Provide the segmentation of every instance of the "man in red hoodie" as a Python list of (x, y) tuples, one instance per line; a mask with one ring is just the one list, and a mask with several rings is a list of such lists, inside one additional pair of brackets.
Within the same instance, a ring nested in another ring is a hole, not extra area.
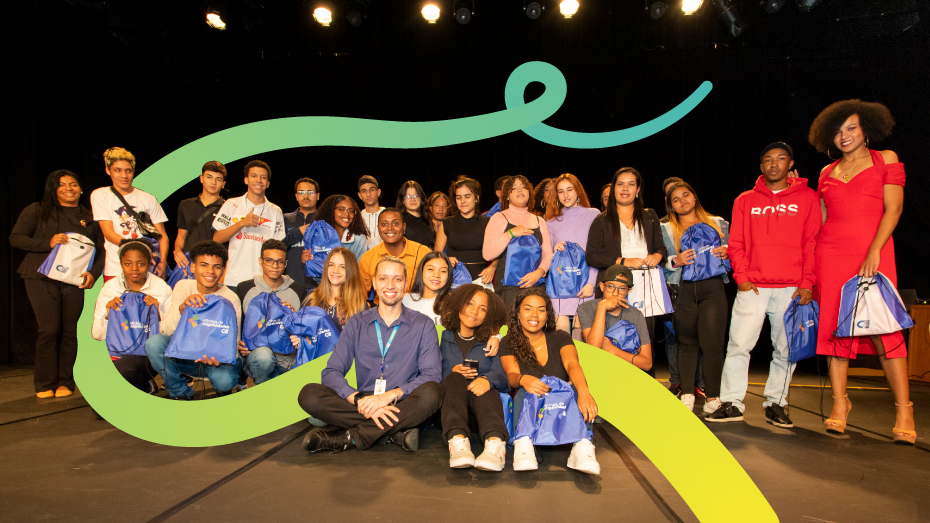
[(785, 311), (793, 298), (799, 296), (801, 305), (811, 302), (814, 282), (814, 251), (821, 224), (820, 206), (815, 192), (807, 186), (807, 179), (788, 176), (794, 164), (792, 148), (783, 142), (775, 142), (763, 149), (760, 160), (762, 174), (752, 190), (744, 192), (735, 200), (727, 252), (739, 290), (734, 304), (728, 344), (721, 385), (721, 407), (704, 418), (712, 422), (742, 421), (745, 408), (743, 401), (747, 390), (750, 353), (757, 341), (765, 318), (769, 319), (774, 350), (764, 394), (766, 399), (763, 405), (766, 422), (781, 427), (793, 427), (786, 410), (788, 389), (795, 364), (788, 363), (788, 346), (783, 319)]

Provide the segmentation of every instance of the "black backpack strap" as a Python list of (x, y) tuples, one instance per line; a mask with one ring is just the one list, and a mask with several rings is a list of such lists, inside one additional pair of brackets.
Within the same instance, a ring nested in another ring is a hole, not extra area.
[(159, 239), (161, 238), (161, 234), (155, 230), (147, 213), (137, 213), (134, 209), (125, 199), (121, 193), (112, 186), (111, 185), (110, 190), (120, 201), (126, 210), (134, 220), (136, 222), (137, 226), (144, 236)]

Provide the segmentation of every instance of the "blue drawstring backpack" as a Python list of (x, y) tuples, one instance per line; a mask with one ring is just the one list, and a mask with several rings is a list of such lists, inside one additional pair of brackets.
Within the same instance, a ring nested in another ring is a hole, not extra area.
[(852, 277), (842, 288), (837, 327), (834, 335), (838, 337), (868, 336), (894, 333), (914, 325), (913, 321), (907, 313), (895, 286), (880, 272), (871, 278)]
[(153, 335), (159, 334), (159, 314), (157, 306), (149, 306), (144, 303), (145, 294), (131, 291), (121, 294), (122, 306), (118, 309), (110, 309), (107, 321), (106, 346), (111, 356), (118, 357), (132, 355), (145, 356), (144, 344)]
[(311, 277), (321, 277), (323, 273), (323, 265), (327, 256), (331, 250), (340, 246), (341, 242), (338, 234), (332, 226), (322, 220), (318, 220), (311, 223), (305, 230), (303, 241), (304, 250), (311, 250), (313, 255), (313, 259), (305, 262), (306, 270), (306, 276)]
[(194, 279), (192, 272), (192, 262), (189, 253), (184, 253), (189, 263), (185, 269), (178, 266), (172, 271), (166, 282), (173, 290), (178, 282), (185, 279)]
[(501, 212), (501, 203), (497, 201), (489, 210), (482, 214), (482, 216), (488, 217), (492, 217), (493, 216), (499, 212)]
[(550, 392), (541, 397), (530, 393), (525, 394), (520, 417), (517, 423), (514, 440), (529, 436), (534, 445), (560, 445), (573, 443), (589, 437), (585, 421), (577, 405), (574, 392), (570, 384), (555, 377), (543, 376), (541, 381), (550, 387)]
[(639, 335), (635, 326), (630, 322), (626, 320), (619, 320), (609, 329), (605, 332), (605, 336), (609, 339), (614, 346), (624, 351), (634, 355), (639, 354), (641, 345)]
[(818, 331), (819, 306), (817, 302), (812, 300), (808, 305), (801, 306), (799, 295), (791, 301), (784, 315), (784, 323), (788, 346), (788, 361), (793, 364), (816, 355)]
[(588, 282), (589, 268), (585, 260), (585, 252), (578, 244), (571, 242), (566, 242), (564, 251), (556, 251), (551, 261), (549, 273), (546, 282), (546, 291), (550, 298), (559, 299), (574, 298)]
[(729, 260), (721, 260), (711, 253), (711, 250), (721, 246), (720, 236), (714, 228), (704, 223), (698, 223), (688, 228), (682, 235), (680, 252), (691, 249), (695, 251), (694, 263), (683, 267), (681, 279), (685, 281), (700, 281), (724, 274), (732, 270)]
[(284, 327), (288, 333), (297, 336), (301, 339), (294, 365), (296, 367), (330, 353), (334, 350), (339, 338), (339, 331), (328, 314), (323, 308), (315, 306), (306, 306), (294, 313), (288, 314), (285, 320)]
[(83, 282), (82, 274), (91, 270), (95, 256), (95, 247), (93, 241), (83, 235), (68, 231), (69, 242), (65, 244), (57, 244), (36, 271), (53, 280), (59, 281), (79, 287)]
[[(140, 237), (135, 240), (146, 242), (149, 246), (152, 251), (153, 256), (152, 260), (152, 264), (149, 272), (154, 273), (156, 266), (160, 263), (161, 259), (161, 254), (160, 249), (159, 240), (153, 238), (145, 237)], [(168, 276), (166, 273), (166, 279)]]
[(452, 275), (453, 279), (451, 288), (454, 289), (461, 285), (472, 283), (472, 279), (470, 273), (463, 262), (459, 262), (454, 266)]
[(505, 392), (499, 392), (503, 407), (504, 416), (509, 438), (508, 443), (512, 444), (514, 439), (513, 412), (513, 399), (509, 393)]
[(237, 314), (233, 305), (228, 299), (214, 294), (206, 295), (206, 304), (201, 307), (187, 307), (181, 315), (177, 328), (165, 352), (165, 357), (195, 361), (205, 356), (216, 358), (220, 363), (232, 364), (236, 361), (238, 350), (237, 342), (238, 336)]
[[(534, 235), (513, 237), (508, 244), (505, 262), (505, 272), (502, 282), (503, 286), (519, 286), (519, 282), (524, 276), (538, 268), (541, 260), (541, 247)], [(536, 285), (545, 283), (546, 278), (542, 277)]]
[(292, 353), (294, 349), (284, 325), (285, 318), (290, 311), (284, 307), (279, 297), (274, 293), (262, 292), (251, 299), (243, 320), (241, 339), (249, 350), (254, 350), (260, 347), (269, 347), (274, 353), (288, 354)]

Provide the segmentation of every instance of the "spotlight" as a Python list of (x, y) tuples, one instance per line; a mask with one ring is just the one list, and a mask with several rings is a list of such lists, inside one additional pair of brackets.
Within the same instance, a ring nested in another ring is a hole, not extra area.
[(465, 25), (469, 23), (474, 13), (474, 4), (473, 0), (456, 0), (453, 5), (453, 10), (457, 22), (461, 25)]
[(351, 26), (357, 28), (361, 26), (367, 18), (367, 10), (369, 2), (368, 0), (352, 0), (347, 3), (346, 10), (346, 19)]
[(810, 12), (814, 8), (821, 3), (821, 0), (797, 0), (797, 4), (800, 11), (805, 13)]
[(562, 0), (560, 3), (560, 11), (564, 18), (569, 19), (576, 14), (580, 6), (578, 0)]
[(206, 22), (209, 26), (219, 30), (226, 30), (226, 25), (224, 19), (226, 16), (226, 12), (224, 6), (218, 2), (213, 2), (208, 5), (206, 13)]
[(704, 0), (683, 0), (681, 9), (685, 15), (692, 15), (696, 13), (702, 6)]
[(316, 7), (312, 13), (314, 20), (320, 24), (325, 27), (329, 27), (332, 21), (332, 12), (328, 8), (324, 7)]
[(527, 17), (531, 20), (535, 20), (539, 18), (544, 13), (545, 9), (544, 0), (534, 1), (524, 0), (524, 11)]
[(422, 16), (428, 23), (433, 24), (437, 21), (440, 15), (440, 9), (435, 3), (429, 2), (424, 5), (421, 11)]
[(663, 17), (667, 11), (668, 7), (667, 3), (663, 1), (655, 1), (647, 5), (646, 9), (649, 15), (652, 19), (657, 20)]
[(713, 0), (728, 25), (729, 33), (735, 38), (739, 36), (744, 32), (748, 25), (742, 18), (735, 4), (734, 4), (729, 0)]
[(784, 0), (763, 0), (763, 6), (766, 12), (772, 14), (776, 13), (780, 11), (784, 5)]

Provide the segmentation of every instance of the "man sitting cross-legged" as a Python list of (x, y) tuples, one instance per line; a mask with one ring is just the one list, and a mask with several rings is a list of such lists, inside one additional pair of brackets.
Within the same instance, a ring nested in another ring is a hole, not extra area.
[[(384, 256), (377, 264), (374, 271), (374, 287), (379, 299), (379, 306), (352, 316), (345, 325), (337, 345), (321, 375), (322, 384), (307, 384), (298, 397), (299, 404), (308, 414), (333, 426), (328, 430), (310, 432), (304, 440), (304, 448), (310, 452), (325, 450), (343, 450), (353, 446), (366, 450), (384, 436), (409, 451), (416, 451), (418, 446), (418, 425), (439, 410), (441, 402), (441, 361), (435, 325), (429, 318), (402, 305), (401, 300), (405, 291), (408, 276), (404, 262), (395, 256)], [(345, 378), (354, 361), (359, 390), (350, 387)]]

